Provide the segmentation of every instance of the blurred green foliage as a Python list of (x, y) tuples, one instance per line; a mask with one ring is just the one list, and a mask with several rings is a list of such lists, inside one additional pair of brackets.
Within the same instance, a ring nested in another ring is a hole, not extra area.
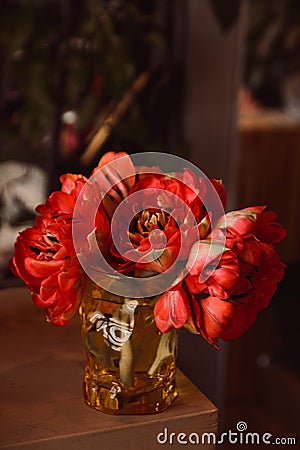
[(0, 145), (1, 159), (13, 158), (34, 161), (44, 165), (52, 158), (59, 158), (59, 137), (65, 125), (62, 118), (65, 111), (73, 111), (76, 115), (76, 138), (78, 142), (78, 155), (90, 137), (90, 131), (98, 125), (126, 91), (139, 73), (155, 64), (160, 67), (159, 77), (151, 84), (143, 102), (137, 100), (122, 122), (113, 133), (112, 144), (121, 146), (127, 144), (138, 146), (143, 144), (148, 146), (163, 145), (165, 128), (158, 125), (159, 133), (153, 133), (152, 117), (157, 114), (156, 120), (161, 120), (155, 99), (159, 100), (161, 89), (168, 85), (168, 80), (171, 76), (169, 28), (174, 1), (166, 0), (163, 6), (160, 1), (122, 0), (41, 0), (33, 1), (2, 0), (0, 19), (0, 61), (2, 70), (0, 76), (0, 130), (2, 137)]

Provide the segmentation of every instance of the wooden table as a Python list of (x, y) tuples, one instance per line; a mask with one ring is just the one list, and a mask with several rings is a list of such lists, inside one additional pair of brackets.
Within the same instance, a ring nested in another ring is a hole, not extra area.
[(239, 124), (240, 146), (239, 181), (238, 192), (238, 208), (253, 205), (266, 205), (278, 214), (280, 223), (287, 229), (288, 235), (277, 247), (284, 262), (288, 264), (299, 263), (300, 259), (300, 236), (299, 232), (300, 210), (299, 206), (300, 200), (300, 121), (292, 118), (280, 111), (265, 110), (260, 112), (240, 116)]
[[(69, 450), (120, 449), (129, 450), (165, 448), (195, 448), (193, 444), (183, 445), (176, 441), (178, 433), (196, 433), (201, 436), (205, 432), (217, 432), (217, 409), (182, 373), (178, 372), (179, 397), (169, 410), (158, 415), (136, 416), (110, 416), (92, 409), (84, 404), (82, 394), (82, 378), (85, 361), (84, 351), (80, 333), (80, 325), (77, 318), (66, 327), (53, 327), (46, 323), (42, 312), (35, 307), (31, 301), (29, 291), (23, 287), (0, 290), (1, 344), (1, 371), (0, 448), (28, 450)], [(166, 427), (169, 433), (176, 433), (173, 444), (160, 445), (157, 441), (157, 434), (163, 432)], [(207, 445), (200, 448), (212, 449), (215, 445)]]

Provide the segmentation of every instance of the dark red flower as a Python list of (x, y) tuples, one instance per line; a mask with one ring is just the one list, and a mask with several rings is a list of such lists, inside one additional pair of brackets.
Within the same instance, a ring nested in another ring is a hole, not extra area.
[(227, 341), (235, 338), (239, 336), (252, 326), (257, 316), (257, 310), (250, 304), (240, 304), (222, 300), (214, 296), (204, 296), (203, 298), (196, 296), (192, 296), (191, 305), (191, 317), (187, 324), (187, 328), (199, 333), (211, 344), (218, 348), (218, 338)]
[[(208, 189), (204, 180), (198, 180), (190, 170), (184, 169), (182, 173), (176, 173), (167, 175), (157, 172), (140, 174), (138, 180), (128, 192), (129, 199), (123, 213), (118, 219), (113, 235), (118, 237), (118, 250), (113, 246), (111, 252), (119, 261), (118, 270), (129, 272), (135, 270), (135, 277), (147, 272), (152, 274), (165, 272), (177, 261), (187, 260), (191, 247), (196, 240), (206, 237), (210, 230), (209, 213), (205, 208), (199, 194), (204, 200)], [(213, 184), (222, 194), (223, 201), (225, 201), (225, 192), (222, 184), (214, 180)], [(124, 224), (129, 224), (129, 229), (124, 229)], [(130, 197), (136, 199), (136, 203), (130, 201)], [(137, 214), (134, 209), (138, 208)], [(125, 195), (127, 190), (123, 189)]]
[(213, 296), (217, 296), (225, 300), (229, 298), (229, 291), (239, 278), (239, 267), (237, 257), (232, 251), (228, 251), (223, 245), (217, 242), (208, 239), (196, 242), (193, 246), (187, 264), (188, 275), (186, 276), (185, 281), (191, 294), (207, 293)]
[[(192, 266), (190, 263), (190, 272), (185, 281), (191, 294), (191, 316), (187, 322), (187, 326), (202, 334), (207, 341), (216, 346), (218, 339), (228, 340), (236, 338), (248, 329), (254, 322), (259, 311), (267, 307), (284, 273), (284, 265), (281, 261), (271, 242), (276, 242), (285, 236), (285, 230), (278, 224), (274, 222), (276, 215), (263, 212), (265, 207), (252, 207), (239, 211), (230, 212), (220, 219), (209, 238), (213, 239), (213, 245), (217, 246), (220, 239), (226, 239), (225, 246), (231, 250), (223, 252), (216, 268), (212, 267), (211, 275), (206, 271), (210, 269), (211, 260), (207, 258), (202, 242), (194, 245), (193, 252), (197, 251), (196, 257), (191, 252), (191, 258), (196, 261)], [(200, 279), (205, 275), (210, 277), (203, 284)]]
[(80, 294), (84, 279), (81, 267), (77, 259), (72, 239), (72, 218), (76, 200), (82, 188), (86, 182), (86, 178), (80, 175), (67, 174), (61, 177), (62, 185), (62, 191), (53, 192), (44, 204), (38, 206), (37, 210), (41, 215), (36, 217), (35, 226), (24, 230), (16, 240), (14, 256), (11, 262), (11, 270), (22, 279), (33, 293), (32, 297), (35, 304), (45, 309), (47, 320), (54, 325), (63, 325), (69, 322), (78, 309), (80, 302)]
[(75, 254), (71, 237), (71, 224), (60, 218), (56, 218), (38, 217), (37, 225), (23, 231), (16, 240), (14, 257), (11, 263), (11, 267), (14, 273), (22, 279), (33, 293), (32, 299), (36, 305), (45, 308), (47, 320), (54, 325), (63, 325), (69, 322), (78, 309), (81, 299), (80, 292), (83, 285), (83, 276), (81, 268)]
[[(62, 191), (52, 193), (43, 205), (37, 207), (38, 216), (35, 225), (20, 234), (15, 244), (15, 254), (11, 264), (13, 270), (33, 292), (33, 302), (45, 309), (48, 320), (55, 325), (63, 325), (69, 321), (78, 309), (86, 278), (77, 259), (86, 254), (88, 264), (106, 277), (105, 268), (100, 267), (97, 251), (100, 250), (112, 268), (118, 273), (128, 273), (137, 277), (148, 277), (174, 269), (175, 281), (156, 303), (154, 313), (157, 326), (163, 333), (184, 326), (201, 335), (211, 344), (218, 347), (218, 339), (229, 340), (237, 337), (252, 325), (259, 311), (267, 307), (283, 275), (283, 265), (272, 244), (284, 238), (286, 232), (276, 221), (276, 215), (264, 207), (256, 206), (215, 217), (216, 212), (208, 207), (218, 196), (225, 207), (226, 194), (222, 183), (213, 179), (209, 180), (216, 190), (212, 191), (204, 177), (198, 179), (189, 169), (167, 175), (154, 168), (135, 168), (129, 156), (125, 153), (108, 152), (99, 162), (90, 181), (80, 175), (66, 174), (61, 177)], [(77, 234), (76, 251), (73, 243), (72, 232), (75, 228)], [(172, 266), (179, 261), (179, 273)], [(90, 188), (82, 191), (84, 185)]]
[(230, 293), (231, 297), (238, 296), (245, 304), (250, 298), (254, 302), (257, 309), (262, 309), (267, 306), (284, 274), (284, 266), (279, 257), (272, 244), (273, 242), (277, 242), (285, 237), (286, 232), (282, 226), (275, 221), (277, 216), (271, 211), (264, 212), (265, 207), (252, 207), (226, 214), (225, 217), (220, 220), (212, 234), (216, 240), (219, 231), (226, 239), (226, 246), (232, 250), (237, 256), (239, 263), (241, 276), (237, 284), (232, 289)]

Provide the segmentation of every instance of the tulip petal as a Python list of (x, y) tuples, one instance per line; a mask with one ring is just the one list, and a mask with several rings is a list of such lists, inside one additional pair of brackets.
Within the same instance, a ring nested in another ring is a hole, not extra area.
[(60, 176), (60, 181), (62, 184), (61, 191), (75, 196), (77, 198), (82, 188), (85, 184), (87, 182), (87, 178), (82, 175), (72, 174), (68, 173)]
[(111, 186), (116, 185), (121, 192), (124, 199), (127, 195), (129, 190), (133, 187), (135, 180), (135, 168), (129, 155), (125, 152), (107, 152), (100, 160), (98, 166), (95, 171), (102, 169), (102, 173), (107, 177), (111, 184)]
[(264, 206), (255, 206), (239, 210), (230, 212), (221, 217), (217, 222), (215, 228), (228, 229), (232, 229), (234, 232), (234, 234), (243, 235), (248, 233), (252, 231), (254, 224), (256, 221), (258, 216), (263, 212), (266, 207)]
[(218, 242), (207, 239), (200, 241), (196, 242), (192, 247), (187, 264), (187, 269), (191, 275), (196, 275), (201, 273), (205, 266), (209, 264), (214, 260), (220, 257), (227, 248), (222, 244)]
[(174, 328), (180, 328), (184, 325), (187, 320), (189, 311), (189, 300), (188, 296), (182, 287), (176, 288), (178, 289), (170, 290), (163, 294), (157, 302), (155, 306), (154, 311), (155, 321), (158, 328), (164, 333), (169, 331)]
[(234, 306), (230, 302), (222, 301), (218, 297), (214, 297), (210, 296), (205, 299), (201, 300), (201, 305), (203, 313), (202, 322), (203, 320), (203, 328), (206, 336), (213, 340), (217, 339), (223, 334), (224, 330), (231, 326), (233, 320)]
[(274, 211), (267, 211), (259, 216), (253, 228), (253, 234), (260, 240), (264, 242), (271, 243), (276, 243), (280, 241), (287, 235), (287, 231), (276, 221), (277, 215)]
[(55, 272), (60, 268), (62, 264), (61, 260), (58, 261), (54, 260), (47, 260), (39, 261), (35, 259), (27, 258), (26, 258), (24, 262), (26, 268), (28, 272), (35, 276), (39, 278), (43, 278), (46, 277)]
[(71, 195), (65, 192), (55, 191), (49, 197), (44, 204), (37, 206), (36, 211), (41, 214), (46, 214), (52, 212), (63, 214), (68, 214), (72, 215), (74, 210), (75, 200)]

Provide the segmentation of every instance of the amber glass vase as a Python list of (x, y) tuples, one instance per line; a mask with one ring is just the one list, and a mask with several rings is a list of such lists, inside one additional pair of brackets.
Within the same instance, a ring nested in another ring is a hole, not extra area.
[(114, 414), (142, 414), (157, 413), (166, 409), (174, 401), (178, 394), (176, 389), (175, 374), (175, 364), (177, 348), (177, 332), (161, 333), (156, 326), (153, 313), (154, 305), (154, 299), (133, 299), (117, 296), (110, 293), (90, 281), (83, 296), (80, 312), (83, 338), (86, 349), (87, 360), (84, 377), (84, 400), (90, 406), (104, 412)]

